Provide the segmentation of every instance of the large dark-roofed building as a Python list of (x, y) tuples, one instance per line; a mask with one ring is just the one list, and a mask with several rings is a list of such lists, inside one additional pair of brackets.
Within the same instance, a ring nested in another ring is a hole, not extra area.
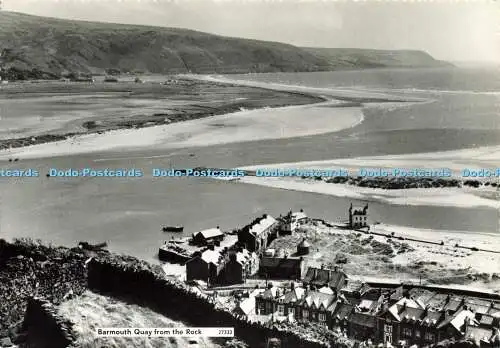
[(259, 274), (261, 277), (265, 277), (273, 279), (290, 279), (297, 280), (302, 278), (304, 271), (304, 262), (302, 257), (271, 257), (263, 256), (260, 261), (259, 270)]
[(327, 286), (338, 291), (345, 287), (347, 284), (347, 275), (342, 271), (337, 268), (332, 269), (309, 267), (303, 281), (307, 285), (316, 287), (317, 288), (321, 288)]

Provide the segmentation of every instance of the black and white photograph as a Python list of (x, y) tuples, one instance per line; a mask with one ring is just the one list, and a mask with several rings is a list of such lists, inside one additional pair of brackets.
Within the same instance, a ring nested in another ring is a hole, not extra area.
[(493, 0), (71, 0), (0, 0), (0, 348), (481, 348), (500, 348), (500, 2)]

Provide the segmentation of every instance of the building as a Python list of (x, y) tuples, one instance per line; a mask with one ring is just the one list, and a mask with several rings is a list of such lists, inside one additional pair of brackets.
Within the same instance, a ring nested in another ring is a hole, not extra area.
[(224, 233), (217, 227), (218, 228), (213, 228), (200, 231), (192, 234), (192, 244), (200, 246), (205, 246), (211, 244), (215, 244), (223, 240), (224, 238)]
[(304, 238), (301, 243), (300, 242), (297, 246), (297, 255), (305, 255), (309, 254), (311, 245), (307, 242), (306, 238)]
[(264, 291), (264, 289), (256, 289), (249, 293), (248, 297), (242, 298), (234, 310), (233, 313), (240, 317), (244, 318), (245, 320), (249, 320), (252, 314), (256, 313), (256, 296)]
[(241, 250), (236, 252), (229, 253), (229, 259), (226, 264), (224, 270), (224, 283), (227, 285), (232, 284), (236, 284), (245, 283), (247, 278), (248, 277), (257, 273), (259, 268), (259, 259), (256, 253), (247, 251), (245, 248)]
[(350, 337), (360, 341), (372, 340), (377, 344), (409, 346), (415, 345), (419, 347), (432, 346), (444, 340), (471, 340), (482, 348), (498, 348), (500, 341), (500, 296), (490, 294), (486, 295), (471, 291), (466, 295), (451, 295), (461, 290), (443, 290), (421, 286), (404, 285), (396, 288), (392, 285), (385, 288), (374, 288), (364, 283), (355, 290), (344, 289), (340, 292), (334, 289), (326, 288), (316, 291), (306, 286), (301, 287), (292, 282), (289, 288), (270, 286), (255, 297), (255, 315), (265, 316), (264, 321), (309, 321), (323, 324), (334, 330), (340, 330)]
[(256, 219), (251, 223), (238, 231), (238, 240), (239, 244), (251, 252), (255, 252), (260, 255), (266, 249), (268, 245), (276, 235), (278, 224), (277, 220), (269, 215), (265, 214), (261, 217)]
[(259, 276), (272, 279), (287, 279), (298, 280), (302, 279), (304, 272), (305, 265), (304, 261), (302, 257), (290, 257), (286, 255), (282, 256), (262, 256), (260, 260), (259, 269)]
[(337, 293), (329, 294), (318, 291), (306, 291), (304, 297), (298, 304), (297, 318), (300, 320), (314, 322), (331, 328), (332, 316), (337, 305)]
[(220, 252), (209, 249), (202, 252), (197, 252), (186, 264), (186, 281), (201, 280), (209, 285), (213, 285), (219, 282), (225, 265), (224, 256)]
[(367, 204), (363, 207), (354, 207), (351, 203), (349, 210), (349, 227), (352, 229), (367, 227), (369, 226), (368, 216), (368, 204)]
[(319, 323), (329, 326), (334, 309), (337, 305), (337, 299), (336, 294), (327, 294), (317, 291), (311, 291), (303, 287), (299, 287), (292, 283), (290, 288), (288, 289), (271, 286), (263, 292), (256, 296), (256, 302), (255, 309), (257, 315), (271, 315), (273, 321), (281, 321), (285, 320), (292, 321), (307, 321)]
[(299, 302), (303, 299), (305, 292), (304, 288), (296, 286), (295, 282), (291, 284), (289, 289), (275, 287), (271, 283), (265, 291), (256, 296), (256, 307), (255, 305), (256, 314), (261, 315), (274, 315), (276, 320), (282, 320), (289, 317), (296, 318), (296, 309)]
[(318, 289), (326, 286), (337, 291), (339, 291), (347, 286), (348, 278), (346, 274), (336, 266), (334, 269), (332, 269), (309, 267), (305, 276), (304, 277), (303, 281), (305, 285), (309, 285), (310, 287)]
[(500, 324), (500, 318), (495, 316), (497, 306), (500, 306), (500, 297), (494, 301), (477, 297), (459, 296), (450, 295), (449, 290), (441, 292), (427, 290), (417, 287), (407, 290), (405, 295), (393, 304), (388, 304), (395, 299), (392, 294), (377, 315), (377, 330), (376, 341), (393, 344), (402, 341), (409, 345), (430, 346), (446, 339), (457, 340), (472, 339), (478, 343), (480, 347), (493, 347), (497, 339), (495, 330)]
[(287, 234), (291, 234), (296, 231), (299, 227), (307, 221), (307, 215), (303, 212), (302, 208), (299, 212), (294, 212), (290, 211), (286, 216), (282, 218), (282, 223), (280, 229), (282, 233)]

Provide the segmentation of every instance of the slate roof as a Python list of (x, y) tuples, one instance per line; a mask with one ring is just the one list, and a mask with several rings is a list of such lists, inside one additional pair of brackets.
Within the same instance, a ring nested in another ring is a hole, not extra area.
[(246, 315), (249, 315), (255, 308), (255, 297), (250, 297), (240, 302), (240, 303), (237, 308), (237, 312), (238, 311)]
[(461, 332), (467, 318), (470, 320), (473, 325), (478, 325), (478, 324), (475, 320), (475, 314), (472, 312), (468, 310), (464, 309), (458, 311), (453, 315), (443, 321), (438, 325), (438, 329), (445, 327), (449, 325), (450, 325), (458, 331)]
[(273, 286), (274, 287), (272, 287), (257, 295), (258, 297), (266, 299), (275, 299), (277, 296), (279, 290), (278, 288)]
[(366, 327), (373, 328), (376, 326), (376, 319), (374, 316), (365, 314), (363, 313), (352, 313), (349, 319), (350, 322), (357, 325)]
[(304, 298), (300, 303), (302, 306), (312, 308), (322, 309), (327, 310), (332, 303), (336, 301), (336, 296), (329, 294), (325, 294), (321, 292), (317, 291), (311, 291), (306, 294)]
[(193, 237), (200, 235), (204, 238), (207, 239), (213, 238), (215, 237), (219, 237), (224, 235), (222, 231), (218, 228), (212, 228), (204, 230), (203, 230), (196, 233), (193, 233)]
[(366, 215), (368, 210), (368, 206), (366, 205), (364, 206), (351, 206), (351, 211), (352, 215)]
[(337, 271), (329, 269), (322, 269), (313, 267), (309, 267), (304, 278), (304, 282), (320, 286), (328, 285), (330, 287), (336, 289), (343, 287), (344, 280), (347, 280), (347, 275), (342, 271)]
[(489, 326), (493, 325), (494, 321), (494, 318), (492, 316), (486, 315), (481, 315), (480, 318), (477, 318), (480, 325), (489, 325)]
[(352, 305), (343, 303), (337, 303), (337, 305), (333, 314), (334, 317), (339, 320), (344, 320), (345, 318), (347, 321), (352, 313), (354, 307)]
[(281, 301), (285, 303), (293, 303), (300, 300), (304, 297), (305, 291), (305, 289), (301, 287), (295, 287), (297, 288), (291, 290), (287, 292), (282, 296), (280, 298)]
[(257, 236), (268, 229), (274, 224), (276, 223), (276, 221), (272, 216), (268, 215), (266, 215), (266, 217), (259, 220), (254, 224), (250, 226), (249, 231), (249, 232), (255, 236)]
[(303, 261), (301, 258), (291, 257), (262, 257), (260, 261), (260, 267), (281, 268), (300, 268)]
[(221, 255), (219, 252), (211, 250), (205, 250), (201, 255), (201, 259), (205, 261), (207, 263), (212, 263), (216, 265), (218, 264), (221, 257)]
[(482, 342), (480, 341), (491, 343), (494, 336), (494, 333), (492, 329), (488, 329), (477, 327), (469, 326), (466, 331), (465, 334), (465, 338), (468, 339), (473, 339), (471, 340)]

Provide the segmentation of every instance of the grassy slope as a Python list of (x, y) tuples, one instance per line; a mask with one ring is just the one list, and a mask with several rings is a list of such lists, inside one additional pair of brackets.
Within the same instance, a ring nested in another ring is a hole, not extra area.
[[(197, 73), (263, 72), (282, 71), (312, 71), (351, 68), (365, 68), (383, 66), (393, 66), (393, 59), (382, 59), (380, 64), (373, 65), (373, 61), (380, 54), (371, 50), (367, 57), (360, 51), (356, 50), (352, 55), (347, 51), (340, 56), (330, 54), (330, 50), (305, 49), (286, 44), (226, 37), (184, 29), (76, 21), (34, 16), (11, 12), (0, 12), (0, 64), (6, 67), (16, 67), (22, 69), (37, 68), (44, 71), (53, 72), (73, 71), (102, 73), (104, 69), (117, 68), (123, 71), (141, 71), (155, 73), (175, 73), (191, 71)], [(425, 57), (425, 63), (432, 66), (437, 62), (423, 52), (399, 52), (397, 66), (401, 66), (400, 61), (408, 62), (423, 61), (418, 57)]]
[(360, 66), (367, 67), (426, 67), (453, 66), (450, 63), (442, 61), (436, 60), (426, 52), (414, 50), (381, 50), (367, 49), (345, 48), (308, 48), (304, 47), (303, 49), (319, 58), (327, 60), (335, 66), (345, 67), (350, 66), (353, 68)]

